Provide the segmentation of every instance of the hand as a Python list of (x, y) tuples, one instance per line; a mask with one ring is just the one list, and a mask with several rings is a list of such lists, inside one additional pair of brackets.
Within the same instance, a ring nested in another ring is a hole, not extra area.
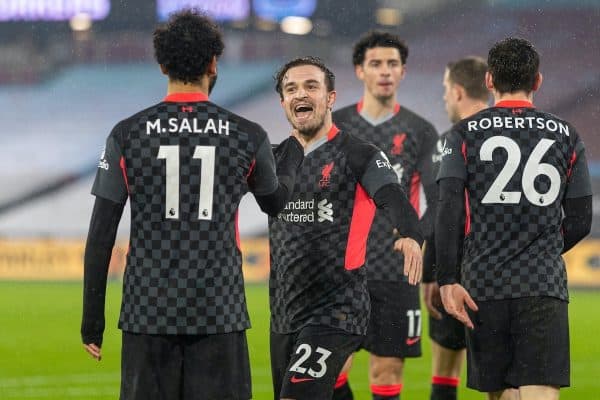
[(404, 275), (407, 276), (409, 284), (414, 285), (418, 284), (422, 278), (423, 256), (421, 248), (417, 242), (413, 239), (407, 237), (401, 238), (395, 241), (394, 246), (394, 250), (397, 251), (402, 252), (404, 256)]
[(476, 304), (463, 286), (459, 284), (452, 284), (450, 285), (445, 285), (440, 287), (441, 298), (445, 309), (448, 313), (461, 322), (470, 329), (474, 329), (474, 326), (469, 316), (465, 307), (465, 303), (473, 312), (479, 310)]
[(87, 352), (94, 358), (98, 361), (101, 361), (102, 356), (101, 353), (101, 348), (92, 342), (91, 344), (84, 344), (84, 347)]
[(437, 282), (429, 282), (427, 283), (422, 283), (423, 295), (424, 302), (429, 313), (432, 317), (438, 320), (442, 320), (442, 315), (439, 310), (439, 307), (443, 307), (440, 294), (440, 289)]

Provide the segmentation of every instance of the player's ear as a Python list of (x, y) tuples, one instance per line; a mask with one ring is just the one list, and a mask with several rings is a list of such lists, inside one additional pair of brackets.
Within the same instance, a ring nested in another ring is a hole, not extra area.
[(400, 80), (403, 80), (405, 77), (407, 69), (406, 64), (402, 64), (402, 71), (400, 76)]
[(361, 64), (357, 64), (359, 65), (355, 65), (355, 73), (358, 79), (362, 81), (364, 78), (364, 72), (363, 68)]
[(466, 96), (466, 92), (463, 86), (456, 84), (454, 84), (451, 89), (455, 98), (456, 101), (460, 101), (461, 100)]
[(332, 109), (336, 99), (337, 94), (335, 90), (333, 90), (329, 92), (327, 98), (327, 107), (328, 109)]
[(535, 91), (537, 91), (540, 87), (542, 83), (543, 79), (542, 73), (538, 72), (535, 77), (535, 78), (532, 90)]
[(485, 83), (488, 90), (494, 90), (493, 78), (490, 72), (488, 70), (485, 75)]
[(217, 73), (217, 57), (215, 56), (213, 56), (207, 67), (206, 74), (207, 76), (211, 77), (216, 75)]
[(161, 64), (159, 66), (161, 71), (163, 74), (168, 76), (168, 72), (165, 66)]

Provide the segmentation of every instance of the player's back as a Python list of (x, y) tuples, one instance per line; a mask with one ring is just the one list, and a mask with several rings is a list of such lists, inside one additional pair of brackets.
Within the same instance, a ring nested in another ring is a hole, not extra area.
[(562, 204), (568, 179), (580, 141), (574, 127), (553, 115), (536, 110), (529, 102), (498, 102), (498, 104), (458, 123), (453, 129), (448, 140), (461, 140), (441, 152), (446, 152), (461, 149), (466, 168), (466, 203), (467, 218), (462, 281), (475, 299), (486, 300), (544, 295), (567, 299), (566, 274), (561, 254), (563, 239), (560, 231), (562, 216)]
[(267, 137), (262, 128), (204, 99), (200, 101), (193, 96), (174, 95), (118, 124), (111, 134), (114, 144), (121, 149), (121, 166), (126, 182), (131, 204), (131, 238), (124, 283), (123, 306), (119, 325), (123, 330), (152, 334), (209, 334), (236, 331), (248, 328), (249, 324), (244, 297), (241, 257), (237, 244), (237, 210), (241, 198), (248, 190), (246, 179), (250, 173), (258, 146)]

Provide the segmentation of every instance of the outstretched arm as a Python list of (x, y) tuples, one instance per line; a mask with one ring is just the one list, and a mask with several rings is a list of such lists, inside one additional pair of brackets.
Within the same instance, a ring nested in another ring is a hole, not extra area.
[[(292, 193), (295, 182), (297, 170), (304, 158), (304, 149), (296, 138), (290, 137), (277, 147), (278, 155), (276, 165), (276, 175), (277, 179), (274, 179), (275, 173), (274, 168), (275, 162), (269, 141), (265, 140), (259, 149), (255, 161), (255, 166), (248, 179), (249, 186), (254, 193), (257, 202), (262, 211), (271, 216), (276, 216), (285, 206), (289, 200)], [(274, 190), (269, 191), (265, 193), (260, 188), (264, 181), (270, 181), (278, 182)]]
[(414, 209), (398, 183), (390, 183), (380, 188), (373, 197), (376, 206), (387, 214), (396, 232), (400, 237), (394, 244), (394, 250), (402, 252), (404, 256), (404, 275), (407, 276), (409, 284), (414, 285), (420, 282), (422, 276), (423, 258), (421, 247), (423, 241), (423, 237), (419, 225), (418, 217)]

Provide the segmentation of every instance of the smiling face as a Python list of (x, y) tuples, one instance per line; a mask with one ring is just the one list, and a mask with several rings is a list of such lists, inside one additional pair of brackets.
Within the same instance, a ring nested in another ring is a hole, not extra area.
[(368, 49), (365, 53), (364, 63), (356, 66), (356, 73), (358, 78), (364, 82), (366, 92), (379, 101), (384, 102), (394, 98), (400, 82), (405, 77), (405, 69), (398, 49), (394, 47), (376, 47)]
[(328, 118), (331, 119), (331, 109), (335, 100), (335, 91), (328, 91), (325, 81), (325, 74), (321, 69), (313, 65), (300, 65), (289, 69), (283, 78), (282, 83), (282, 97), (281, 104), (285, 111), (288, 120), (294, 129), (307, 138), (313, 138), (325, 124)]

